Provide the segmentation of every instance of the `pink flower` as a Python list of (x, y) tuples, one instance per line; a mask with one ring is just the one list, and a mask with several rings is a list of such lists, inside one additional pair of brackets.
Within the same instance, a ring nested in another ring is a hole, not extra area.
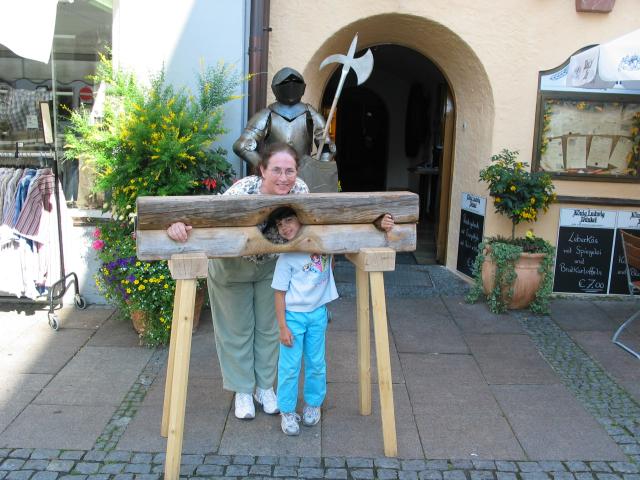
[(100, 250), (104, 247), (105, 243), (103, 240), (97, 239), (92, 242), (92, 248), (96, 250)]
[(98, 228), (96, 228), (93, 233), (93, 237), (97, 239), (99, 239), (101, 236), (101, 230)]

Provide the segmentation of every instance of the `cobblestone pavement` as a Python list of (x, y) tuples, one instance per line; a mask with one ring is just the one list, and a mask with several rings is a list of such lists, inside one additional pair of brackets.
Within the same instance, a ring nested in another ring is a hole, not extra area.
[[(207, 455), (182, 455), (181, 478), (283, 478), (299, 478), (345, 480), (349, 479), (360, 480), (545, 480), (640, 480), (640, 471), (637, 464), (629, 462), (537, 461), (401, 460), (393, 458), (295, 457), (253, 456), (247, 455), (229, 456), (211, 454)], [(92, 450), (88, 451), (70, 450), (66, 451), (46, 449), (1, 449), (0, 454), (0, 479), (15, 480), (154, 480), (162, 477), (164, 454), (137, 452)]]
[[(568, 461), (490, 460), (410, 459), (363, 457), (339, 457), (224, 455), (214, 452), (202, 454), (183, 454), (182, 459), (181, 478), (283, 478), (302, 478), (348, 480), (593, 480), (640, 480), (640, 407), (635, 399), (550, 316), (534, 316), (521, 312), (509, 314), (520, 325), (546, 363), (551, 367), (562, 383), (579, 401), (627, 456), (627, 461), (592, 461), (588, 459)], [(118, 450), (118, 443), (142, 406), (151, 386), (160, 376), (167, 357), (167, 349), (156, 349), (146, 363), (90, 449), (0, 448), (0, 480), (149, 480), (162, 478), (165, 454), (156, 452)], [(400, 271), (397, 276), (397, 288), (388, 291), (390, 297), (402, 298), (416, 296), (422, 298), (455, 295), (465, 292), (465, 284), (440, 267), (419, 267), (412, 270)], [(412, 284), (416, 274), (428, 273), (430, 286), (420, 289)], [(345, 269), (341, 274), (346, 277), (350, 273)]]

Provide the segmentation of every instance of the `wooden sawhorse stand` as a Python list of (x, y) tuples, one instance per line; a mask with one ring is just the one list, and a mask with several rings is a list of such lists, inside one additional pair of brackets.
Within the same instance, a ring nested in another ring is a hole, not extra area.
[[(385, 456), (397, 456), (397, 445), (383, 275), (384, 271), (395, 270), (395, 251), (414, 251), (416, 247), (416, 222), (418, 218), (418, 196), (410, 192), (353, 192), (336, 194), (208, 196), (176, 197), (137, 197), (137, 257), (142, 260), (168, 260), (172, 275), (177, 282), (175, 295), (161, 433), (168, 438), (164, 479), (179, 479), (187, 391), (195, 294), (197, 279), (207, 277), (208, 258), (221, 257), (226, 258), (268, 253), (303, 252), (345, 253), (357, 270), (357, 323), (360, 414), (371, 415), (371, 370), (370, 359), (369, 298), (372, 303), (384, 447)], [(270, 213), (284, 205), (295, 210), (303, 226), (298, 236), (286, 244), (275, 244), (267, 240), (257, 226), (262, 224)], [(166, 226), (179, 221), (194, 226), (187, 243), (172, 242), (166, 234)], [(391, 232), (385, 233), (375, 228), (374, 223), (384, 211), (392, 214), (396, 224)]]
[[(397, 446), (394, 407), (383, 272), (395, 270), (395, 250), (388, 248), (364, 248), (358, 253), (345, 255), (356, 267), (357, 305), (357, 337), (360, 414), (371, 415), (370, 322), (369, 298), (373, 307), (373, 317), (384, 448), (384, 456), (397, 456)], [(178, 254), (172, 256), (169, 265), (172, 276), (177, 282), (176, 286), (161, 429), (161, 435), (168, 438), (165, 465), (165, 480), (179, 479), (185, 416), (196, 285), (198, 278), (206, 278), (208, 262), (205, 254)]]

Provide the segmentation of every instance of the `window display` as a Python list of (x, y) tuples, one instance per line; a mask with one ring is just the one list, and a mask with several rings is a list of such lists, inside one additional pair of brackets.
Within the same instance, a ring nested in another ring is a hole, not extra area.
[(99, 53), (104, 52), (111, 41), (112, 5), (110, 1), (76, 0), (58, 2), (51, 56), (48, 63), (22, 57), (0, 43), (0, 158), (32, 157), (36, 157), (51, 158), (50, 147), (45, 145), (42, 123), (39, 113), (40, 102), (48, 102), (56, 117), (54, 121), (55, 145), (65, 197), (69, 205), (91, 206), (90, 193), (79, 192), (79, 186), (83, 184), (82, 176), (86, 175), (80, 167), (77, 159), (69, 160), (64, 158), (63, 136), (71, 112), (83, 106), (91, 107), (94, 87), (89, 76), (95, 74)]
[(533, 162), (533, 169), (548, 172), (559, 179), (598, 180), (640, 182), (640, 91), (626, 89), (619, 85), (614, 88), (594, 89), (567, 87), (568, 64), (557, 69), (541, 73), (540, 77)]

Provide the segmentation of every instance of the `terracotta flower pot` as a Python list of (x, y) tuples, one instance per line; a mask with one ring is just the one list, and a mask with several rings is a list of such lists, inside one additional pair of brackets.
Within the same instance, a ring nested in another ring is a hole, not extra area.
[[(539, 271), (540, 265), (546, 254), (542, 253), (522, 253), (515, 266), (516, 279), (513, 288), (513, 295), (511, 301), (508, 305), (508, 309), (520, 309), (527, 308), (535, 298), (537, 292), (543, 279), (542, 275)], [(485, 251), (485, 258), (482, 268), (482, 275), (483, 289), (486, 296), (493, 290), (495, 284), (495, 278), (496, 266), (490, 254)], [(505, 299), (508, 292), (506, 288), (503, 291), (503, 299)]]
[(577, 12), (609, 13), (614, 9), (615, 0), (575, 0), (575, 7)]
[[(199, 325), (201, 312), (204, 304), (206, 292), (206, 287), (196, 289), (196, 294), (194, 308), (193, 331), (197, 330)], [(143, 310), (132, 310), (130, 316), (134, 330), (140, 335), (144, 333), (146, 327), (147, 313)]]

